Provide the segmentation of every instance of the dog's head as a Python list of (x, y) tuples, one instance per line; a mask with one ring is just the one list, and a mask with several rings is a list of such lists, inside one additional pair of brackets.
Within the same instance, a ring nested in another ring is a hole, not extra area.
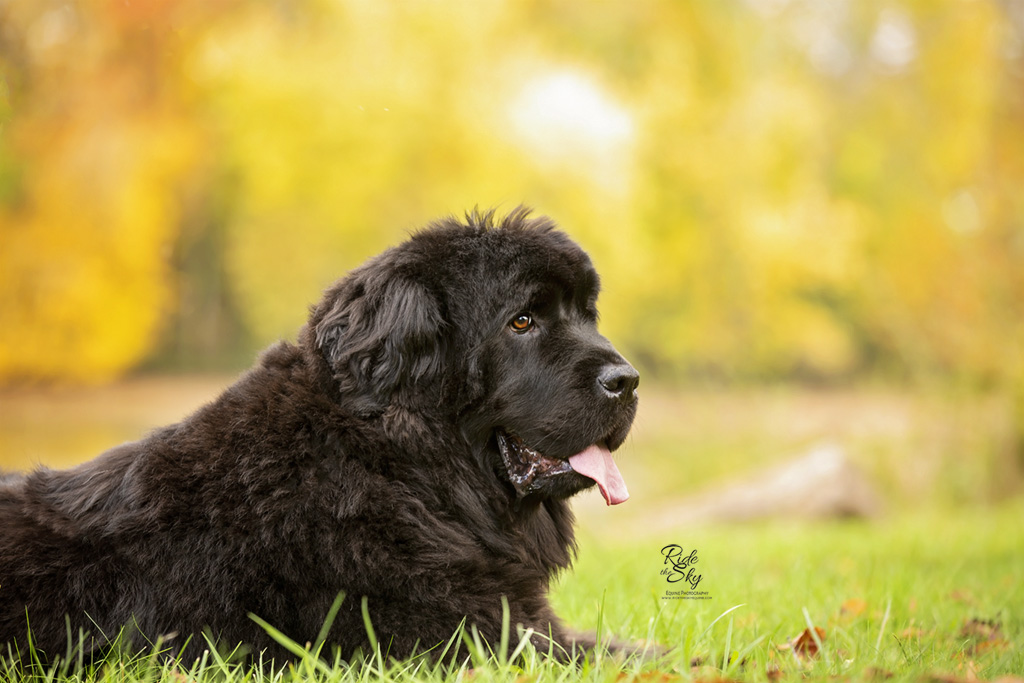
[(597, 330), (598, 277), (588, 256), (546, 218), (529, 218), (526, 210), (516, 210), (496, 226), (491, 214), (470, 216), (466, 225), (451, 219), (434, 225), (355, 270), (331, 290), (314, 312), (310, 324), (311, 340), (337, 380), (345, 400), (367, 415), (397, 411), (456, 423), (486, 466), (493, 468), (516, 497), (526, 499), (564, 498), (598, 482), (609, 505), (629, 497), (610, 453), (624, 441), (636, 412), (638, 374)]

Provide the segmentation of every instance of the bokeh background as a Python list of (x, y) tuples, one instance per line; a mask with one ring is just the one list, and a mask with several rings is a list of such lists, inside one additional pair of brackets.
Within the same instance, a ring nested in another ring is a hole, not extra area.
[(1017, 0), (651, 0), (609, 4), (547, 0), (383, 2), (379, 0), (2, 0), (0, 18), (0, 468), (70, 464), (173, 419), (211, 398), (270, 341), (294, 337), (310, 305), (333, 279), (435, 217), (479, 207), (508, 211), (523, 202), (554, 218), (590, 252), (603, 276), (602, 329), (643, 373), (643, 407), (622, 463), (641, 511), (827, 441), (841, 446), (881, 491), (889, 509), (989, 503), (1020, 494), (1024, 468), (1024, 2)]

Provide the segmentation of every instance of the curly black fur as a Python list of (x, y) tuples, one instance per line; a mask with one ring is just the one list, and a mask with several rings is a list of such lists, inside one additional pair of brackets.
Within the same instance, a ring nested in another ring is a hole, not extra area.
[[(573, 517), (565, 498), (595, 482), (571, 471), (523, 497), (511, 485), (495, 444), (496, 429), (510, 430), (550, 458), (564, 459), (601, 440), (614, 450), (626, 436), (636, 410), (634, 380), (626, 400), (611, 400), (595, 380), (609, 366), (636, 374), (596, 329), (598, 278), (587, 255), (548, 220), (518, 209), (499, 223), (489, 214), (440, 221), (356, 269), (328, 290), (294, 343), (278, 343), (220, 397), (188, 418), (69, 470), (0, 476), (0, 642), (24, 647), (29, 625), (34, 645), (48, 657), (64, 653), (69, 632), (87, 631), (86, 648), (99, 653), (125, 624), (139, 646), (163, 636), (190, 649), (205, 647), (200, 633), (282, 657), (285, 653), (249, 615), (256, 614), (300, 643), (314, 640), (338, 592), (348, 595), (329, 635), (345, 654), (367, 643), (359, 603), (365, 595), (378, 639), (396, 657), (427, 650), (450, 638), (464, 618), (495, 644), (502, 626), (502, 596), (508, 603), (511, 621), (550, 636), (570, 653), (589, 642), (574, 639), (557, 620), (547, 600), (548, 583), (574, 557)], [(523, 335), (510, 329), (508, 322), (524, 311), (535, 326)]]

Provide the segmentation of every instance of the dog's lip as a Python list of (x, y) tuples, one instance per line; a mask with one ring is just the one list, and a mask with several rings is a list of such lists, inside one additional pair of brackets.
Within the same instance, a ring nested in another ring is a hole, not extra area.
[(543, 479), (553, 476), (571, 472), (572, 468), (568, 460), (547, 456), (527, 446), (521, 438), (502, 429), (497, 429), (496, 436), (499, 450), (510, 481), (520, 496), (524, 496), (540, 488)]
[(502, 429), (497, 429), (496, 434), (497, 444), (510, 482), (521, 498), (541, 488), (545, 480), (571, 473), (576, 474), (597, 483), (608, 505), (616, 505), (628, 499), (629, 495), (625, 483), (612, 458), (607, 439), (599, 440), (578, 453), (568, 458), (549, 457), (527, 446), (521, 438)]

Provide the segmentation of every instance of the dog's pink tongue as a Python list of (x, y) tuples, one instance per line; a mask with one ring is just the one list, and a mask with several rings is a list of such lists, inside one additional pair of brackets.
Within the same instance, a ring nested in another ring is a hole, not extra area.
[(616, 505), (630, 498), (622, 476), (614, 462), (610, 451), (606, 448), (595, 444), (568, 459), (573, 470), (596, 481), (608, 505)]

